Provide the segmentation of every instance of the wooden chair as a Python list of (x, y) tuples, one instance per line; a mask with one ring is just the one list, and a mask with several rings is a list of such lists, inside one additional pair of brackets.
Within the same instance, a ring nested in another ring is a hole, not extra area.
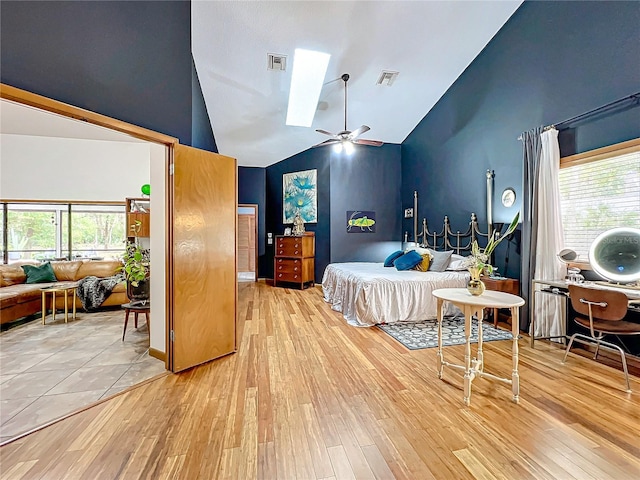
[(627, 385), (627, 393), (631, 392), (625, 352), (620, 346), (604, 341), (603, 337), (607, 335), (640, 335), (640, 324), (624, 320), (628, 307), (628, 299), (624, 293), (600, 289), (589, 288), (577, 285), (569, 285), (569, 294), (572, 306), (577, 314), (574, 320), (579, 325), (589, 330), (590, 335), (576, 333), (571, 336), (562, 363), (564, 363), (574, 341), (585, 344), (596, 344), (594, 359), (596, 359), (600, 347), (616, 350), (620, 352)]

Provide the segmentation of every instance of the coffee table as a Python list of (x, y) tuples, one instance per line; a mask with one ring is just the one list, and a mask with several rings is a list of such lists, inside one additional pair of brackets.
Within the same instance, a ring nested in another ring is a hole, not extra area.
[(42, 324), (45, 325), (46, 311), (46, 293), (52, 293), (52, 311), (53, 321), (55, 321), (56, 311), (56, 293), (59, 292), (64, 294), (65, 323), (68, 323), (68, 302), (69, 292), (72, 292), (72, 319), (76, 320), (76, 301), (77, 283), (68, 283), (64, 284), (58, 284), (51, 286), (41, 288), (42, 296)]

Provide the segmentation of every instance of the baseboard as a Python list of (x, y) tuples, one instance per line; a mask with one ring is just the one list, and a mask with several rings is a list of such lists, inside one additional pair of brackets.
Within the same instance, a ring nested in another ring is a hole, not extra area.
[(166, 353), (153, 348), (149, 348), (149, 355), (166, 363)]

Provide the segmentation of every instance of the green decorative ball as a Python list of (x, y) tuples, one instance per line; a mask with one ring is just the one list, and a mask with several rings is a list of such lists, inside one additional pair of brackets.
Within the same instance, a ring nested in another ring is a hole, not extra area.
[(142, 194), (146, 195), (150, 195), (150, 185), (148, 184), (144, 184), (141, 188)]

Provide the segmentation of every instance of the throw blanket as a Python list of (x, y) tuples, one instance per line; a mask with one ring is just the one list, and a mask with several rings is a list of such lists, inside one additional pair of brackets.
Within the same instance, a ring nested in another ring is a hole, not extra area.
[(82, 279), (78, 282), (77, 294), (80, 299), (84, 309), (88, 311), (98, 308), (111, 293), (113, 289), (116, 285), (124, 280), (124, 274), (118, 274), (114, 276), (102, 278), (93, 276), (89, 276)]

